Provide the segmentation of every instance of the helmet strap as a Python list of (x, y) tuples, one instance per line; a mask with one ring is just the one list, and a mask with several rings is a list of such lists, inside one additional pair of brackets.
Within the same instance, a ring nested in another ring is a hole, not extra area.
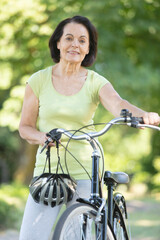
[[(46, 158), (45, 165), (43, 171), (44, 174), (46, 168), (47, 162), (48, 160), (48, 165), (49, 173), (51, 173), (51, 168), (50, 153), (50, 148), (52, 147), (48, 146), (46, 153)], [(59, 148), (59, 140), (56, 140), (57, 155), (58, 161), (57, 163), (56, 174), (58, 174), (59, 166), (60, 166), (62, 172), (64, 175), (64, 172), (60, 161)]]
[(48, 146), (46, 153), (46, 159), (43, 171), (43, 174), (45, 172), (47, 161), (48, 161), (49, 174), (50, 172), (51, 174), (51, 169), (50, 156), (50, 146)]
[(64, 172), (60, 161), (59, 148), (59, 141), (56, 141), (57, 155), (58, 160), (57, 165), (56, 174), (58, 174), (58, 173), (59, 165), (63, 174), (64, 174)]

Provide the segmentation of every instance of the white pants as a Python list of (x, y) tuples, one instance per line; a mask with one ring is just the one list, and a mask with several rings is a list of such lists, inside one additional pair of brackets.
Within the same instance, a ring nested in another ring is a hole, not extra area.
[[(21, 228), (20, 232), (20, 236), (19, 240), (47, 240), (49, 239), (52, 228), (61, 209), (62, 205), (57, 206), (52, 208), (51, 207), (36, 203), (33, 199), (31, 195), (29, 195), (26, 205), (25, 209)], [(78, 180), (77, 183), (77, 189), (75, 194), (72, 200), (67, 205), (67, 207), (75, 203), (77, 198), (81, 197), (82, 198), (88, 198), (90, 197), (91, 189), (91, 184), (90, 180)]]

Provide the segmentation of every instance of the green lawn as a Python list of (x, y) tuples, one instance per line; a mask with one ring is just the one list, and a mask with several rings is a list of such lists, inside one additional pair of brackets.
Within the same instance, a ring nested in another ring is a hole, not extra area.
[[(144, 197), (145, 196), (139, 196), (136, 194), (125, 193), (123, 194), (126, 196), (129, 215), (129, 219), (131, 227), (132, 240), (160, 240), (160, 196), (158, 199), (157, 195)], [(23, 185), (13, 183), (9, 185), (0, 185), (0, 230), (9, 229), (14, 229), (19, 230), (23, 214), (24, 209), (28, 194), (28, 187), (22, 186)]]
[(142, 197), (144, 198), (131, 200), (128, 203), (128, 207), (129, 217), (131, 228), (132, 239), (139, 240), (159, 240), (160, 238), (160, 200), (153, 199), (152, 197), (148, 198), (149, 197), (146, 198)]
[(13, 183), (9, 185), (5, 184), (0, 185), (0, 230), (9, 229), (15, 229), (19, 230), (21, 223), (24, 209), (25, 203), (27, 199), (28, 193), (28, 187), (19, 184)]

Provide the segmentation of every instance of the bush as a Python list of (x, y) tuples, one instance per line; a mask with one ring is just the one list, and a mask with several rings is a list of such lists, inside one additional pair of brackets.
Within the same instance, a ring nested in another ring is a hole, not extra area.
[(2, 200), (0, 200), (0, 229), (9, 228), (17, 228), (19, 227), (20, 215), (21, 215), (19, 210), (13, 205), (11, 205), (6, 202)]
[(15, 229), (19, 229), (22, 219), (25, 203), (27, 199), (28, 193), (28, 189), (27, 187), (16, 183), (12, 183), (10, 184), (6, 184), (0, 185), (0, 229), (5, 229), (10, 228)]

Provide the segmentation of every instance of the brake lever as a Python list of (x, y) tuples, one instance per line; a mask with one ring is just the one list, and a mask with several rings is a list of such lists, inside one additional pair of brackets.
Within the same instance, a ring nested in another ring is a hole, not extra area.
[(45, 143), (40, 152), (40, 155), (44, 150), (47, 146), (48, 146), (50, 142), (53, 142), (52, 138), (50, 136), (45, 142)]
[(49, 137), (45, 142), (45, 143), (43, 147), (40, 152), (40, 155), (48, 145), (51, 141), (52, 142), (56, 141), (56, 146), (58, 149), (58, 144), (61, 137), (62, 133), (57, 133), (57, 128), (54, 128), (56, 129), (52, 129), (48, 134), (47, 132), (46, 136)]

